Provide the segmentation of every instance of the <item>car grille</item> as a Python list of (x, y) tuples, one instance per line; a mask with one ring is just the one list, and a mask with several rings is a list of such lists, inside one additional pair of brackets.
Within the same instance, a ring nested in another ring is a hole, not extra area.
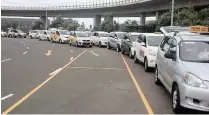
[(86, 41), (90, 42), (90, 40), (82, 40), (82, 41), (86, 42)]

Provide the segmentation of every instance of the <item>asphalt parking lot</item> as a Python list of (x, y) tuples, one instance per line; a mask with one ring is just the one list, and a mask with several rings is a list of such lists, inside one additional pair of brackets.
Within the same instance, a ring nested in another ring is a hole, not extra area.
[[(142, 64), (135, 64), (134, 61), (127, 56), (119, 53), (114, 50), (109, 50), (105, 48), (91, 47), (93, 48), (77, 48), (67, 44), (51, 43), (47, 41), (38, 41), (37, 39), (21, 38), (1, 38), (2, 49), (1, 53), (2, 75), (2, 105), (1, 109), (3, 114), (78, 114), (126, 114), (172, 114), (171, 99), (170, 95), (163, 86), (156, 86), (154, 83), (154, 75), (152, 70), (148, 73), (144, 71)], [(186, 110), (192, 113), (195, 111)]]

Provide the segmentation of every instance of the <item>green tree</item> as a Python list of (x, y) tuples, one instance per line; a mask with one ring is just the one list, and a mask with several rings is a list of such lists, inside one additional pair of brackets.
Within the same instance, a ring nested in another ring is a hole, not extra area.
[(11, 26), (13, 29), (17, 29), (18, 25), (18, 21), (13, 21), (11, 24)]
[(65, 22), (65, 21), (62, 16), (58, 16), (55, 18), (54, 19), (51, 24), (50, 27), (54, 28), (63, 27), (63, 26)]
[(110, 32), (114, 30), (113, 16), (112, 14), (108, 13), (104, 15), (104, 20), (101, 25), (101, 30), (108, 32)]
[(200, 19), (200, 25), (209, 26), (209, 7), (207, 8), (205, 8), (200, 11), (199, 10), (198, 16)]
[(63, 27), (70, 31), (73, 31), (77, 29), (80, 25), (78, 22), (78, 21), (71, 19), (73, 18), (69, 18), (64, 20), (64, 24), (61, 26)]

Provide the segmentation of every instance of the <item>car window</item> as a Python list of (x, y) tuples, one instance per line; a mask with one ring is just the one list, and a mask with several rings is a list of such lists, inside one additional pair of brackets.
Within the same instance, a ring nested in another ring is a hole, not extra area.
[(172, 41), (172, 38), (168, 36), (166, 36), (163, 40), (160, 46), (160, 47), (162, 51), (167, 52), (169, 48)]
[(173, 39), (172, 41), (169, 49), (168, 52), (174, 54), (172, 55), (176, 55), (177, 46), (177, 42), (176, 39)]

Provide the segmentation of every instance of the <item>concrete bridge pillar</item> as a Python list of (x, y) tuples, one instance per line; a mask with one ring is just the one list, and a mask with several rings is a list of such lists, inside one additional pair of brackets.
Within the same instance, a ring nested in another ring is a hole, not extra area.
[(94, 15), (94, 24), (93, 22), (94, 27), (99, 25), (100, 23), (101, 25), (101, 15)]
[(146, 19), (146, 13), (141, 13), (140, 20), (140, 25), (145, 25)]
[(41, 23), (42, 21), (43, 23), (43, 27), (42, 28), (46, 29), (46, 31), (49, 25), (49, 19), (45, 16), (40, 16)]

